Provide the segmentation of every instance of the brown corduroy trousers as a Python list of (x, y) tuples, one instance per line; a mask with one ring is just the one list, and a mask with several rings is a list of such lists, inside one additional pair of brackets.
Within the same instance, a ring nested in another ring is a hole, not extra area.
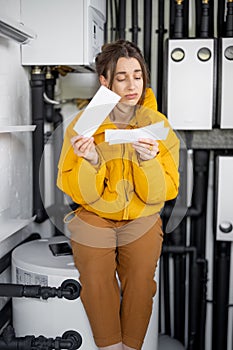
[(80, 273), (80, 280), (82, 287), (80, 296), (90, 322), (95, 342), (98, 347), (103, 347), (115, 344), (121, 341), (128, 346), (138, 350), (141, 349), (149, 322), (152, 310), (153, 297), (156, 292), (156, 283), (154, 279), (155, 271), (161, 252), (163, 237), (160, 216), (157, 214), (129, 221), (116, 221), (102, 218), (92, 213), (82, 209), (68, 226), (71, 232), (71, 241), (75, 265)]

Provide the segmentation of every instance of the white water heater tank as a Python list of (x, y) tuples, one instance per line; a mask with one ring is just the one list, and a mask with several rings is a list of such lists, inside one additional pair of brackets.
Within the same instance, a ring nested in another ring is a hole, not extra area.
[[(51, 337), (61, 337), (66, 331), (73, 330), (80, 334), (82, 338), (81, 350), (97, 350), (93, 337), (89, 322), (80, 298), (74, 300), (70, 300), (63, 298), (50, 298), (46, 300), (34, 298), (20, 297), (22, 298), (13, 298), (13, 325), (17, 337), (22, 337), (28, 335)], [(72, 255), (54, 256), (50, 248), (51, 244), (57, 243), (70, 242), (65, 236), (58, 236), (48, 239), (42, 239), (29, 242), (17, 247), (12, 254), (12, 282), (17, 284), (36, 285), (55, 287), (60, 287), (63, 282), (68, 279), (74, 279), (78, 281), (79, 274), (74, 264)], [(157, 350), (158, 342), (158, 292), (154, 298), (152, 314), (142, 350)], [(158, 267), (155, 278), (158, 284)]]
[(58, 65), (91, 66), (97, 53), (99, 53), (104, 42), (104, 24), (106, 20), (106, 0), (20, 0), (21, 23), (33, 29), (36, 34), (36, 38), (28, 45), (22, 46), (21, 50), (22, 58), (22, 65)]

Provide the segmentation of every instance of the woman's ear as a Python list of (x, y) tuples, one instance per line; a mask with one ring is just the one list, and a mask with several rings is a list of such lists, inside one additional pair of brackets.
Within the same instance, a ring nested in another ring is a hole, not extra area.
[(100, 75), (99, 78), (100, 84), (106, 87), (108, 87), (108, 83), (106, 78), (102, 75)]

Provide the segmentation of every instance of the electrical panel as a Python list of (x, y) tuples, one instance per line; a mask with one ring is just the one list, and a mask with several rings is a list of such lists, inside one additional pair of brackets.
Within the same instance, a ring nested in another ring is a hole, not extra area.
[(217, 207), (217, 215), (216, 230), (217, 240), (226, 241), (233, 241), (233, 212), (232, 208), (233, 188), (232, 176), (233, 172), (233, 157), (227, 156), (219, 156), (217, 159), (217, 199), (216, 203)]
[(205, 130), (212, 129), (215, 112), (216, 91), (215, 86), (216, 76), (215, 72), (216, 60), (215, 39), (169, 39), (167, 49), (167, 83), (165, 107), (167, 116), (173, 128), (180, 130)]
[(21, 0), (21, 22), (33, 29), (36, 34), (36, 38), (27, 45), (21, 46), (22, 61), (22, 65), (55, 65), (86, 66), (92, 66), (95, 56), (100, 51), (104, 41), (104, 24), (106, 20), (106, 0)]
[(232, 114), (233, 108), (232, 88), (233, 74), (233, 38), (220, 38), (220, 58), (219, 62), (220, 64), (219, 69), (220, 73), (219, 82), (219, 93), (220, 97), (219, 110), (219, 116), (218, 116), (220, 123), (220, 128), (225, 129), (233, 129), (233, 112)]

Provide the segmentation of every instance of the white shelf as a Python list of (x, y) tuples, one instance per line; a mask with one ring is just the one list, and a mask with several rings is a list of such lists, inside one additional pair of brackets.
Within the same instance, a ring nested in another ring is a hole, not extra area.
[(13, 126), (9, 126), (5, 125), (7, 126), (0, 126), (0, 133), (8, 133), (25, 132), (33, 132), (35, 130), (36, 126), (37, 125), (23, 125)]
[(1, 222), (0, 225), (0, 242), (12, 235), (18, 231), (22, 229), (32, 222), (34, 221), (34, 217), (27, 219), (10, 219), (4, 222)]

